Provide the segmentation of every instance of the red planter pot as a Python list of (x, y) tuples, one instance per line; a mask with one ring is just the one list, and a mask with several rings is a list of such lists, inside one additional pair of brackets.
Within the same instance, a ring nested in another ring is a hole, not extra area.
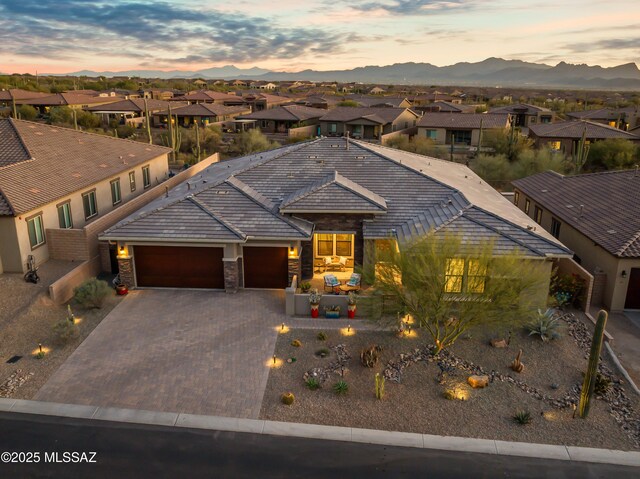
[(311, 307), (311, 317), (313, 318), (317, 318), (319, 315), (319, 307)]
[(128, 289), (127, 287), (123, 285), (120, 285), (116, 287), (116, 291), (117, 295), (124, 295), (128, 294)]
[(354, 306), (353, 308), (349, 308), (347, 312), (348, 314), (348, 318), (351, 319), (355, 318), (356, 309)]

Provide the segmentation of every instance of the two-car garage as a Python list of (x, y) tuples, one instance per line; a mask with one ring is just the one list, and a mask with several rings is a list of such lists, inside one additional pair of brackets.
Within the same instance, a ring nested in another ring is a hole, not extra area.
[[(137, 287), (194, 288), (225, 289), (224, 268), (224, 247), (150, 246), (134, 246), (134, 256)], [(244, 246), (242, 254), (244, 288), (266, 288), (283, 289), (288, 286), (288, 247)]]

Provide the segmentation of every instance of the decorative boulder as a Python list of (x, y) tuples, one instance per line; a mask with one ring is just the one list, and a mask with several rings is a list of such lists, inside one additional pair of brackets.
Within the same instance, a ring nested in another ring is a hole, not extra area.
[(491, 345), (492, 346), (496, 348), (506, 348), (508, 345), (507, 341), (504, 339), (491, 339), (490, 343)]
[(473, 388), (483, 388), (489, 385), (489, 377), (486, 375), (473, 375), (469, 377), (468, 377), (467, 381), (469, 385)]

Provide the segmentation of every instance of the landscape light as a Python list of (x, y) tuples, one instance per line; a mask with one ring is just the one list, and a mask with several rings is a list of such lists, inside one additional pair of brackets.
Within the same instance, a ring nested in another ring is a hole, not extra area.
[(275, 366), (277, 359), (275, 353), (273, 356), (273, 363)]

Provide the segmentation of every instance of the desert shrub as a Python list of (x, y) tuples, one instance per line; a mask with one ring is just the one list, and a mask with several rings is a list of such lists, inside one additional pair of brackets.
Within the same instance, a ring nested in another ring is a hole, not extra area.
[(311, 283), (307, 282), (301, 282), (300, 284), (300, 288), (303, 293), (305, 293), (310, 290), (311, 286)]
[(380, 346), (376, 345), (372, 345), (362, 350), (360, 356), (361, 361), (362, 365), (369, 368), (373, 368), (379, 359), (379, 352), (383, 350)]
[(637, 145), (626, 139), (616, 138), (618, 139), (608, 139), (591, 143), (589, 148), (588, 157), (585, 169), (589, 171), (598, 171), (615, 170), (628, 168), (632, 168), (640, 158), (640, 150)]
[(346, 394), (348, 391), (349, 387), (346, 381), (342, 380), (340, 380), (334, 384), (333, 389), (335, 393), (335, 394), (340, 395)]
[[(599, 396), (605, 395), (609, 390), (611, 386), (611, 379), (608, 377), (598, 372), (596, 376), (594, 389), (594, 393)], [(584, 378), (585, 374), (583, 371), (582, 375)]]
[(58, 342), (63, 344), (78, 336), (79, 333), (77, 325), (72, 321), (66, 318), (63, 318), (56, 322), (53, 328), (54, 333)]
[(327, 340), (327, 336), (326, 333), (322, 332), (319, 332), (316, 337), (317, 337), (317, 340), (322, 341), (323, 341)]
[(320, 388), (320, 384), (318, 380), (312, 377), (306, 380), (305, 384), (308, 389), (312, 390), (316, 390)]
[(92, 129), (97, 128), (101, 125), (101, 120), (99, 116), (92, 113), (79, 110), (77, 113), (77, 121), (78, 125), (84, 128)]
[(507, 186), (513, 178), (512, 169), (508, 159), (504, 154), (492, 155), (481, 154), (472, 160), (470, 166), (473, 171), (485, 181), (497, 189), (501, 189)]
[(537, 317), (527, 324), (526, 327), (529, 332), (529, 335), (539, 335), (543, 342), (559, 338), (561, 335), (559, 331), (561, 324), (553, 309), (548, 309), (542, 313), (542, 310), (538, 309)]
[(315, 355), (321, 358), (324, 358), (329, 355), (330, 351), (326, 348), (319, 349), (321, 350), (316, 351)]
[(66, 106), (61, 106), (59, 107), (53, 107), (49, 110), (48, 115), (48, 123), (55, 125), (73, 125), (73, 114), (72, 109)]
[(37, 109), (30, 105), (20, 105), (16, 110), (18, 115), (20, 119), (25, 120), (32, 121), (36, 119), (38, 115)]
[(96, 278), (90, 278), (76, 288), (74, 290), (74, 301), (81, 306), (87, 308), (100, 308), (102, 307), (107, 296), (111, 294), (112, 291), (107, 282)]
[(252, 129), (241, 133), (238, 137), (235, 144), (232, 148), (234, 152), (242, 155), (246, 155), (268, 150), (279, 147), (279, 143), (271, 141), (258, 129)]
[(295, 339), (291, 342), (291, 346), (296, 347), (301, 347), (302, 345), (301, 341), (297, 339)]
[(295, 398), (294, 394), (290, 392), (286, 393), (283, 393), (281, 397), (281, 402), (286, 405), (290, 405), (294, 403)]
[(344, 107), (357, 107), (359, 106), (358, 102), (357, 102), (353, 100), (344, 100), (337, 103), (337, 106)]
[(118, 138), (129, 139), (127, 138), (132, 138), (136, 136), (136, 128), (130, 125), (119, 125), (116, 129), (118, 137)]
[(45, 352), (41, 351), (39, 351), (39, 352), (35, 354), (35, 358), (38, 359), (43, 359), (45, 356)]
[(532, 419), (530, 412), (523, 410), (516, 412), (513, 417), (513, 420), (519, 424), (524, 425), (531, 423)]

